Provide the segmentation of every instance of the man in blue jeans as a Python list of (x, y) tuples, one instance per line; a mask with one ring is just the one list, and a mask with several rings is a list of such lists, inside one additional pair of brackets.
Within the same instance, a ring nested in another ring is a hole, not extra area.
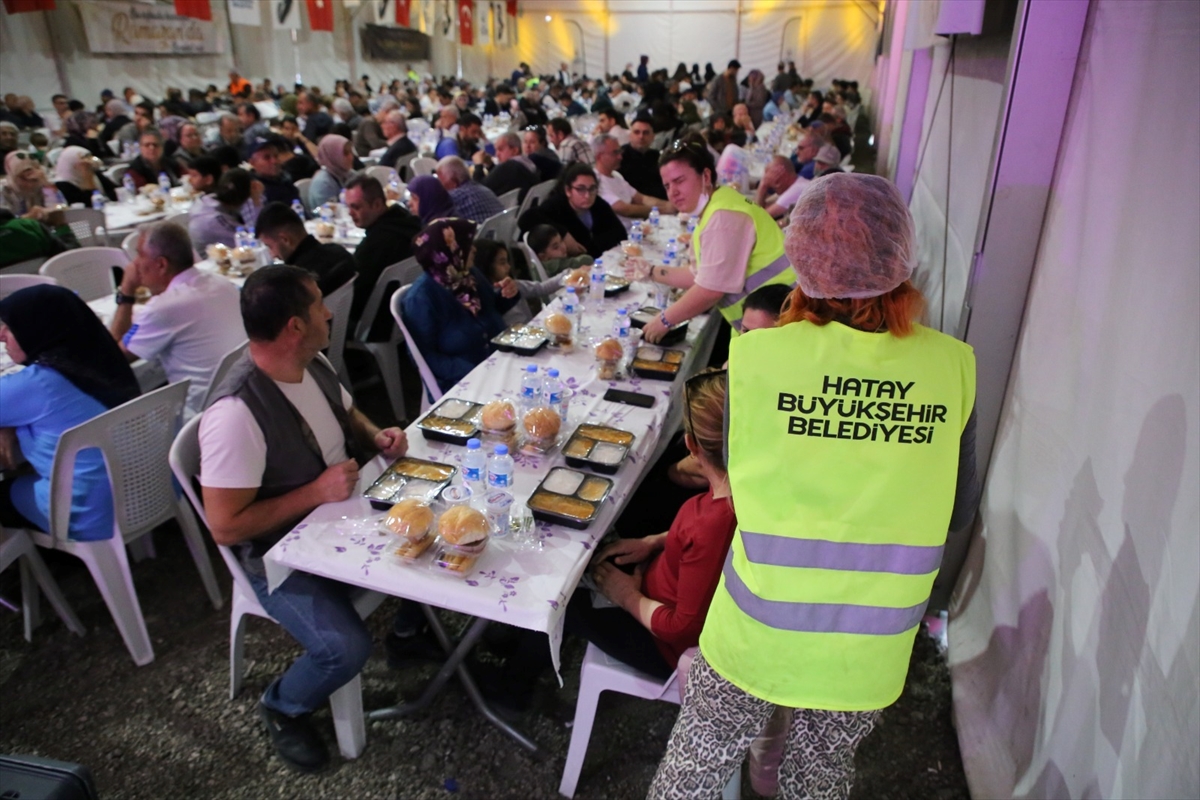
[(239, 301), (250, 348), (215, 392), (215, 399), (204, 411), (200, 428), (201, 482), (206, 513), (215, 542), (234, 549), (264, 609), (304, 647), (305, 653), (265, 690), (259, 709), (277, 753), (290, 768), (306, 772), (318, 771), (329, 762), (328, 750), (308, 717), (336, 690), (358, 675), (370, 654), (373, 640), (352, 604), (349, 585), (296, 571), (272, 593), (268, 593), (261, 557), (298, 522), (320, 504), (345, 500), (356, 490), (360, 465), (377, 451), (391, 459), (406, 453), (406, 435), (398, 428), (379, 429), (359, 411), (320, 351), (329, 345), (329, 313), (312, 274), (294, 266), (272, 266), (257, 270), (247, 279)]

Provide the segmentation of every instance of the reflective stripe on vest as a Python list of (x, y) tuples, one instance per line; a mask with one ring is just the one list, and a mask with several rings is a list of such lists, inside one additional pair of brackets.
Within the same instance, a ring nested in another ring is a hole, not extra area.
[(701, 235), (715, 211), (731, 211), (749, 216), (755, 228), (755, 245), (746, 268), (746, 279), (741, 293), (724, 295), (718, 303), (718, 310), (736, 332), (740, 332), (743, 307), (746, 296), (762, 286), (777, 283), (795, 286), (796, 276), (784, 251), (782, 232), (775, 220), (761, 208), (732, 188), (727, 186), (716, 188), (698, 220), (693, 239), (697, 264), (702, 264)]
[(705, 658), (720, 675), (750, 694), (781, 706), (846, 711), (879, 709), (893, 703), (902, 690), (915, 635), (941, 561), (955, 491), (960, 437), (974, 403), (974, 359), (969, 346), (918, 324), (907, 337), (860, 332), (836, 322), (822, 326), (799, 322), (735, 338), (730, 347), (728, 406), (729, 479), (739, 524), (700, 639)]

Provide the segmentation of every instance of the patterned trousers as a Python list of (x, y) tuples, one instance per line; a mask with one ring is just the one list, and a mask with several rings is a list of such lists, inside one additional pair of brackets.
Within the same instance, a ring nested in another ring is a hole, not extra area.
[[(648, 793), (649, 800), (704, 800), (719, 797), (721, 790), (741, 763), (752, 740), (760, 733), (776, 706), (747, 693), (717, 674), (699, 653), (689, 671), (683, 706), (672, 732), (666, 755), (660, 765)], [(779, 772), (779, 796), (783, 798), (848, 798), (854, 771), (853, 757), (858, 746), (875, 726), (881, 711), (847, 712), (795, 709)]]

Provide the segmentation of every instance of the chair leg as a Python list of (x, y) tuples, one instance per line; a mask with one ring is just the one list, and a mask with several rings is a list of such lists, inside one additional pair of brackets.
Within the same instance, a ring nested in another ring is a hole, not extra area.
[(126, 545), (135, 562), (139, 563), (144, 560), (156, 558), (156, 551), (152, 540), (153, 532), (151, 531)]
[(230, 699), (234, 700), (240, 691), (244, 677), (244, 629), (246, 616), (235, 599), (234, 609), (231, 615), (230, 636)]
[(30, 569), (28, 555), (22, 555), (18, 560), (22, 599), (22, 612), (25, 640), (32, 643), (32, 632), (40, 623), (40, 607), (37, 586)]
[(742, 770), (740, 763), (739, 765), (723, 789), (721, 796), (722, 800), (741, 800), (741, 792)]
[(35, 549), (21, 559), (23, 594), (25, 590), (27, 575), (32, 574), (33, 579), (27, 582), (33, 587), (32, 600), (26, 600), (27, 608), (31, 603), (36, 619), (38, 604), (37, 586), (45, 593), (52, 606), (69, 630), (78, 635), (84, 635), (85, 629), (72, 609)]
[(369, 351), (375, 358), (390, 401), (395, 419), (399, 422), (407, 419), (407, 413), (400, 374), (400, 362), (397, 344), (386, 343), (382, 346), (372, 346)]
[(223, 597), (216, 579), (212, 564), (196, 519), (192, 510), (186, 499), (180, 497), (176, 502), (176, 516), (190, 552), (198, 570), (203, 584), (214, 609), (220, 609), (223, 604)]
[(143, 666), (154, 661), (154, 654), (133, 582), (124, 543), (117, 535), (112, 539), (89, 546), (75, 548), (73, 552), (86, 564), (109, 609), (127, 647), (138, 666)]
[(330, 700), (337, 741), (341, 755), (348, 759), (358, 758), (364, 749), (366, 740), (365, 719), (362, 702), (361, 674), (356, 676), (332, 694)]
[(569, 748), (559, 789), (559, 793), (571, 799), (574, 795), (584, 761), (594, 722), (599, 697), (602, 690), (597, 690), (588, 681), (589, 670), (585, 667), (581, 674), (580, 688)]

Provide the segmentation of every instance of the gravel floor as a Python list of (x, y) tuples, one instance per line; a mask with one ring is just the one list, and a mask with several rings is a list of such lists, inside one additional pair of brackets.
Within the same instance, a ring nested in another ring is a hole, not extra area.
[[(71, 635), (44, 602), (45, 620), (30, 645), (22, 638), (20, 615), (0, 609), (0, 752), (35, 754), (88, 765), (103, 798), (442, 798), (454, 793), (466, 798), (555, 798), (569, 738), (582, 646), (570, 642), (565, 649), (567, 687), (558, 692), (548, 678), (539, 696), (539, 707), (522, 721), (521, 728), (543, 747), (542, 757), (528, 755), (479, 716), (458, 686), (452, 683), (428, 712), (409, 720), (370, 723), (367, 750), (357, 762), (335, 758), (332, 768), (318, 776), (294, 775), (273, 758), (254, 705), (265, 685), (297, 655), (296, 645), (277, 626), (256, 617), (248, 621), (246, 684), (237, 699), (228, 700), (228, 608), (217, 611), (208, 606), (194, 566), (177, 533), (164, 529), (155, 534), (159, 557), (134, 565), (134, 576), (157, 656), (150, 666), (135, 668), (89, 575), (76, 559), (48, 552), (47, 560), (88, 631), (84, 639)], [(931, 641), (921, 636), (905, 694), (859, 751), (855, 798), (947, 798), (967, 796), (950, 718), (948, 674)], [(676, 706), (604, 694), (577, 794), (581, 798), (643, 798), (674, 722)], [(364, 672), (364, 701), (367, 709), (391, 704), (399, 693), (414, 696), (433, 673), (430, 667), (394, 673), (385, 665), (381, 647)], [(0, 575), (0, 594), (11, 601), (20, 597), (16, 569)], [(378, 638), (392, 613), (389, 602), (370, 619)], [(214, 550), (213, 561), (227, 594), (230, 580)], [(332, 725), (326, 708), (318, 716), (333, 747)]]

